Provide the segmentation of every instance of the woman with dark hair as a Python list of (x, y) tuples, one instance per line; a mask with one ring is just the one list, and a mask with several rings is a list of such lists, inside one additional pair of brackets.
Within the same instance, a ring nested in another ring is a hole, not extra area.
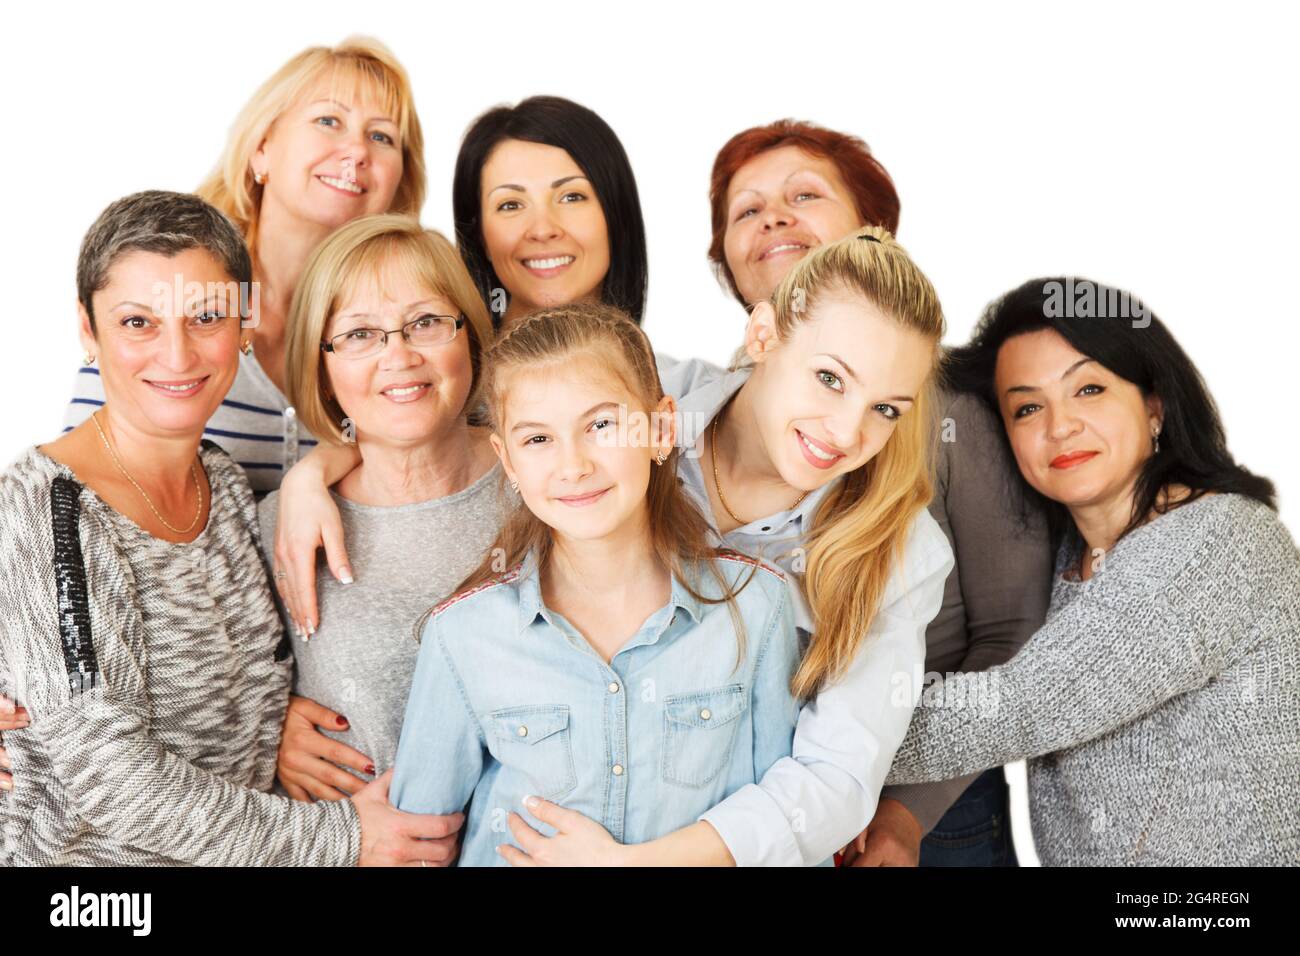
[(452, 189), (455, 229), (460, 252), (498, 322), (508, 324), (536, 309), (583, 301), (599, 301), (624, 311), (640, 324), (644, 311), (647, 283), (647, 257), (645, 231), (635, 178), (623, 146), (609, 125), (592, 110), (558, 96), (533, 96), (512, 107), (498, 106), (482, 114), (467, 131), (457, 158)]
[(982, 402), (1001, 419), (1029, 501), (1041, 501), (1053, 519), (1056, 573), (1047, 621), (1016, 656), (962, 689), (965, 706), (934, 706), (938, 694), (920, 704), (890, 772), (894, 783), (937, 779), (1028, 758), (1031, 814), (1038, 852), (1044, 864), (1131, 865), (1291, 864), (1300, 856), (1300, 715), (1300, 554), (1274, 509), (1274, 485), (1233, 461), (1214, 402), (1196, 368), (1160, 320), (1129, 294), (1079, 278), (1030, 280), (990, 306), (969, 345), (954, 352), (947, 372), (952, 385)]

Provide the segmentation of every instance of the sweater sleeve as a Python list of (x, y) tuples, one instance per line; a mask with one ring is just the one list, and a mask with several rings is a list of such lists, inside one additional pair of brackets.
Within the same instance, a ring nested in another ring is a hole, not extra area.
[(1163, 561), (1175, 569), (1151, 588), (1132, 585), (1141, 578), (1118, 569), (1100, 569), (1089, 587), (1052, 616), (1013, 659), (980, 675), (963, 675), (917, 708), (889, 775), (891, 784), (937, 780), (1058, 751), (1086, 743), (1142, 717), (1173, 697), (1199, 688), (1268, 638), (1293, 638), (1300, 599), (1300, 566), (1291, 538), (1272, 512), (1261, 506), (1244, 514), (1228, 510), (1186, 553), (1129, 553), (1147, 570)]
[[(948, 405), (945, 426), (950, 422), (955, 430), (941, 445), (937, 464), (935, 505), (932, 509), (954, 549), (957, 568), (946, 583), (944, 607), (931, 629), (959, 629), (965, 638), (966, 652), (956, 669), (964, 673), (982, 671), (1011, 659), (1043, 622), (1049, 605), (1054, 558), (1044, 515), (1032, 506), (1023, 523), (1007, 489), (998, 484), (1004, 476), (1015, 475), (1015, 466), (1003, 444), (1001, 422), (974, 396), (956, 395)], [(979, 772), (941, 781), (885, 787), (881, 797), (900, 801), (917, 819), (924, 834), (930, 832), (976, 778)]]
[(12, 484), (0, 490), (7, 504), (0, 516), (0, 559), (7, 565), (0, 577), (0, 641), (22, 701), (32, 715), (29, 732), (67, 796), (70, 812), (116, 840), (171, 859), (202, 865), (354, 865), (359, 851), (360, 826), (351, 801), (306, 804), (237, 785), (170, 752), (152, 733), (143, 623), (130, 598), (136, 584), (130, 567), (120, 556), (110, 533), (91, 514), (80, 514), (80, 484), (56, 477), (43, 500), (11, 501)]

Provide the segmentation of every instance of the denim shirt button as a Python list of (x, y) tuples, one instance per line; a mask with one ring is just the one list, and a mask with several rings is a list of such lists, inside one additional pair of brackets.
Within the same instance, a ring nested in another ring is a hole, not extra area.
[(613, 774), (617, 776), (621, 776), (625, 770), (621, 764), (615, 764), (612, 769)]
[(711, 711), (707, 708), (703, 708), (700, 712), (700, 716), (702, 720), (707, 720), (711, 718)]
[(527, 736), (528, 730), (526, 726), (521, 724), (518, 728), (517, 732), (518, 736), (523, 737)]
[(608, 686), (609, 693), (613, 694), (619, 692), (619, 684), (616, 682), (611, 682)]

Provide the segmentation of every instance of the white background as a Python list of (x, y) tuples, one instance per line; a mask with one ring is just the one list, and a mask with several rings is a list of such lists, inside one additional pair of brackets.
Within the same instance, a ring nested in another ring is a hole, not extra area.
[[(891, 172), (903, 201), (899, 237), (935, 283), (945, 305), (951, 342), (963, 341), (987, 301), (1032, 276), (1072, 272), (1133, 290), (1167, 323), (1202, 371), (1219, 403), (1237, 459), (1277, 481), (1284, 520), (1295, 529), (1300, 499), (1293, 403), (1299, 335), (1293, 286), (1299, 250), (1296, 16), (1281, 4), (918, 4), (851, 2), (466, 3), (462, 5), (316, 1), (309, 3), (111, 4), (12, 6), (6, 10), (0, 173), (9, 205), (0, 238), (3, 347), (0, 351), (0, 462), (57, 435), (80, 355), (75, 330), (75, 256), (83, 232), (108, 201), (146, 187), (192, 190), (216, 162), (235, 113), (262, 81), (298, 50), (363, 32), (388, 43), (411, 74), (426, 139), (429, 194), (423, 221), (449, 233), (451, 176), (459, 139), (472, 118), (491, 105), (543, 92), (567, 96), (597, 110), (621, 136), (637, 175), (648, 229), (651, 286), (646, 326), (660, 351), (725, 360), (739, 340), (743, 312), (717, 286), (704, 258), (709, 241), (708, 176), (715, 151), (738, 130), (791, 115), (862, 136)], [(1022, 862), (1033, 862), (1021, 763), (1012, 769), (1015, 835)]]

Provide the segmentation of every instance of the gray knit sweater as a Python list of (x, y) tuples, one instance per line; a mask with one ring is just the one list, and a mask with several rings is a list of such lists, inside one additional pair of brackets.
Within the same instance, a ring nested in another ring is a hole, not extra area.
[(1010, 662), (948, 684), (920, 703), (891, 769), (890, 784), (939, 779), (1028, 758), (1031, 820), (1037, 851), (1044, 865), (1251, 865), (1300, 863), (1300, 553), (1274, 511), (1245, 496), (1218, 493), (1175, 509), (1120, 539), (1088, 582), (1068, 579), (1069, 553), (1061, 549), (1047, 622)]
[(361, 831), (352, 802), (302, 803), (270, 794), (292, 663), (256, 541), (258, 529), (252, 490), (240, 469), (219, 447), (205, 440), (200, 455), (212, 489), (208, 522), (194, 542), (174, 544), (154, 537), (104, 502), (65, 466), (32, 448), (0, 475), (0, 691), (30, 710), (31, 726), (4, 734), (13, 765), (14, 791), (0, 794), (0, 865), (355, 864)]

